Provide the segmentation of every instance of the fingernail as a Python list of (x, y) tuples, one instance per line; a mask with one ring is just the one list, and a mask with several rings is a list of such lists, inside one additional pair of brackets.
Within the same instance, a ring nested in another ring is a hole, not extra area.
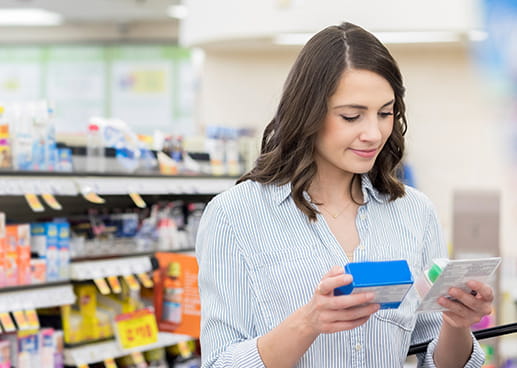
[(348, 274), (345, 274), (344, 276), (344, 280), (347, 284), (348, 283), (352, 282), (352, 275)]

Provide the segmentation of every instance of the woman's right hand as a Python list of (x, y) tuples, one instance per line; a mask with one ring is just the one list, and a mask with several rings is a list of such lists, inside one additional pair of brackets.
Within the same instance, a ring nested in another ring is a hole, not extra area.
[(335, 265), (328, 273), (324, 275), (314, 293), (309, 303), (303, 307), (305, 323), (317, 334), (326, 333), (332, 333), (340, 331), (353, 329), (363, 324), (369, 319), (371, 315), (379, 310), (379, 304), (370, 304), (374, 297), (374, 293), (359, 293), (355, 294), (334, 296), (334, 289), (338, 287), (350, 284), (352, 281), (352, 276), (344, 273), (344, 268)]

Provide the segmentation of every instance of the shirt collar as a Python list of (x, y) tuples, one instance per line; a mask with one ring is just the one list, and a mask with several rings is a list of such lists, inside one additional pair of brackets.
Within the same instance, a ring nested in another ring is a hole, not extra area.
[[(387, 201), (387, 195), (379, 193), (378, 189), (375, 189), (367, 174), (363, 174), (361, 177), (361, 184), (364, 201), (366, 203), (372, 198), (378, 202), (383, 203)], [(291, 194), (291, 183), (280, 185), (269, 185), (271, 195), (276, 204), (279, 205), (288, 198)], [(306, 199), (310, 200), (308, 193), (305, 193)]]
[(388, 201), (388, 196), (385, 194), (381, 194), (373, 185), (370, 179), (367, 174), (363, 174), (362, 176), (361, 174), (361, 183), (364, 202), (365, 203), (369, 202), (370, 198), (370, 197), (380, 203), (384, 203)]

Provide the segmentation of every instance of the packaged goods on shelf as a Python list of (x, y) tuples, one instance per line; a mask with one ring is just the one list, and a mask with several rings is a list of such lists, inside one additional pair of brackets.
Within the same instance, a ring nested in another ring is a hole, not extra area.
[(5, 107), (0, 105), (0, 168), (4, 169), (12, 167), (12, 160), (11, 139), (10, 132), (9, 121), (6, 115)]
[[(31, 247), (34, 253), (38, 255), (40, 258), (45, 260), (46, 274), (46, 281), (55, 281), (60, 279), (60, 271), (59, 240), (59, 232), (57, 223), (49, 222), (43, 223), (31, 223), (31, 232), (32, 236), (31, 241)], [(64, 264), (63, 267), (67, 267)]]
[(155, 257), (158, 259), (159, 267), (154, 273), (153, 278), (155, 286), (154, 293), (154, 306), (159, 329), (161, 331), (177, 333), (189, 335), (195, 337), (199, 337), (200, 321), (200, 303), (197, 284), (197, 277), (198, 267), (194, 256), (184, 254), (170, 253), (162, 253), (158, 252)]
[(26, 224), (12, 224), (6, 226), (6, 241), (7, 245), (5, 255), (5, 285), (8, 286), (30, 284), (31, 280), (30, 265), (30, 225)]
[(8, 368), (14, 366), (18, 368), (48, 367), (59, 368), (63, 368), (63, 346), (59, 344), (60, 338), (62, 331), (55, 330), (51, 328), (43, 328), (39, 330), (17, 331), (19, 332), (0, 334), (0, 367)]
[(105, 163), (106, 159), (105, 152), (105, 144), (103, 130), (103, 126), (98, 122), (92, 118), (88, 126), (87, 133), (86, 156), (86, 172), (105, 172), (106, 168)]
[(19, 170), (55, 171), (58, 154), (55, 138), (55, 134), (54, 109), (44, 100), (39, 101), (30, 101), (22, 103), (11, 103), (2, 107), (3, 111), (2, 118), (0, 118), (0, 156), (2, 156), (0, 162), (0, 167), (10, 167)]
[(6, 261), (7, 241), (6, 237), (5, 220), (5, 214), (2, 212), (0, 212), (0, 287), (6, 286), (6, 268), (7, 266)]

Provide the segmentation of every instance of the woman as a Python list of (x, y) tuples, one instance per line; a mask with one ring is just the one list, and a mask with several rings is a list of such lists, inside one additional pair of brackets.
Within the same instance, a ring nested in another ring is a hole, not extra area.
[(207, 206), (200, 225), (196, 249), (200, 269), (199, 277), (202, 311), (201, 347), (204, 367), (403, 367), (410, 344), (432, 340), (426, 353), (418, 357), (421, 365), (432, 367), (481, 367), (485, 357), (468, 327), (490, 312), (493, 294), (489, 285), (471, 281), (468, 286), (477, 292), (476, 297), (454, 288), (449, 292), (457, 301), (442, 297), (438, 302), (448, 310), (442, 313), (415, 313), (419, 301), (413, 288), (398, 309), (380, 309), (370, 293), (334, 296), (333, 290), (352, 281), (351, 276), (344, 274), (342, 265), (351, 262), (406, 259), (414, 276), (418, 274), (435, 258), (447, 256), (434, 207), (423, 194), (401, 183), (396, 176), (403, 155), (406, 126), (403, 83), (398, 66), (388, 51), (372, 34), (349, 22), (323, 29), (304, 46), (288, 77), (276, 115), (264, 132), (261, 153), (254, 168), (240, 179), (238, 185), (215, 197)]

